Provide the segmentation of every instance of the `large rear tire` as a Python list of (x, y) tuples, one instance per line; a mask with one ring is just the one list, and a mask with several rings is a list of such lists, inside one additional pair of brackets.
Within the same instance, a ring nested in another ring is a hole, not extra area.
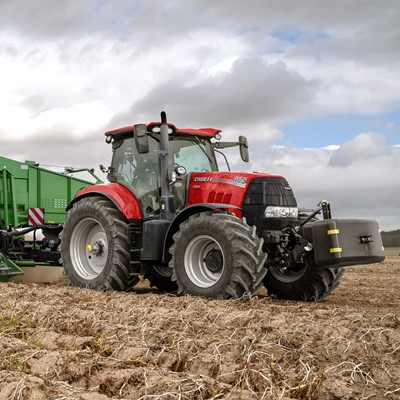
[(139, 281), (139, 271), (130, 273), (130, 256), (128, 236), (128, 225), (125, 217), (110, 200), (97, 196), (82, 199), (76, 203), (68, 213), (62, 234), (61, 254), (64, 270), (72, 286), (103, 291), (112, 289), (121, 291), (129, 289)]
[(180, 229), (174, 236), (174, 243), (170, 249), (172, 256), (170, 263), (173, 273), (172, 280), (177, 283), (179, 294), (185, 294), (215, 298), (239, 298), (255, 293), (260, 287), (266, 272), (264, 265), (266, 255), (262, 250), (263, 240), (257, 237), (255, 227), (251, 228), (246, 222), (232, 215), (221, 213), (204, 212), (194, 215), (180, 225)]
[(312, 268), (308, 262), (299, 263), (293, 268), (287, 268), (276, 266), (270, 266), (268, 272), (263, 281), (269, 295), (273, 296), (279, 299), (302, 301), (317, 301), (323, 299), (333, 291), (339, 284), (344, 272), (344, 268), (334, 268), (318, 269)]

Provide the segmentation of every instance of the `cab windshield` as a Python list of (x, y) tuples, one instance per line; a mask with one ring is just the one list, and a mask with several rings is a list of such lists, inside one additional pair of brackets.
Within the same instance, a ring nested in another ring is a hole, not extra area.
[(216, 171), (218, 170), (213, 150), (212, 149), (210, 141), (194, 136), (193, 138), (183, 137), (175, 137), (170, 140), (169, 145), (170, 149), (169, 153), (169, 164), (177, 165), (185, 167), (187, 173), (191, 172), (210, 171)]
[[(159, 213), (160, 181), (159, 151), (160, 147), (158, 136), (149, 136), (149, 152), (145, 154), (138, 154), (133, 137), (113, 143), (114, 150), (110, 180), (124, 185), (133, 192), (141, 205), (143, 217), (147, 218), (156, 217)], [(177, 210), (181, 209), (185, 206), (186, 198), (186, 182), (188, 174), (192, 172), (211, 171), (217, 171), (218, 167), (210, 141), (196, 136), (187, 137), (171, 136), (169, 142), (169, 161), (168, 176), (171, 180), (172, 173), (178, 165), (186, 168), (186, 174), (180, 177), (181, 181), (177, 183), (171, 183), (171, 193), (174, 197)]]

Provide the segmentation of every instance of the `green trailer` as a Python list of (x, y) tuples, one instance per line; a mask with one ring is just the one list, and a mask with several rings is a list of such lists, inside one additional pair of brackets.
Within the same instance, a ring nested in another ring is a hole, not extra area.
[[(35, 265), (37, 263), (44, 263), (50, 265), (57, 265), (60, 257), (57, 249), (59, 244), (58, 235), (62, 229), (61, 225), (66, 215), (66, 207), (80, 189), (101, 182), (92, 169), (66, 169), (62, 173), (43, 168), (33, 161), (20, 162), (0, 156), (0, 281), (7, 281), (11, 276), (22, 273), (19, 266)], [(93, 177), (93, 181), (79, 178), (71, 174), (87, 171)], [(36, 232), (41, 229), (41, 238), (37, 239)], [(25, 234), (31, 234), (32, 240), (26, 240)]]

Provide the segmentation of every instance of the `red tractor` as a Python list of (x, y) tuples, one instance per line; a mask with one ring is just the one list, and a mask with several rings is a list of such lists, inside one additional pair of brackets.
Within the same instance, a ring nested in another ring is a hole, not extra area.
[[(240, 136), (238, 142), (221, 142), (220, 130), (210, 128), (194, 129), (181, 129), (167, 122), (164, 111), (159, 122), (130, 126), (106, 132), (106, 142), (112, 144), (113, 154), (111, 166), (107, 168), (109, 183), (96, 185), (81, 190), (69, 205), (62, 235), (62, 261), (71, 285), (98, 290), (128, 290), (138, 282), (140, 274), (145, 276), (153, 286), (165, 291), (176, 291), (181, 294), (220, 298), (239, 298), (253, 294), (264, 284), (269, 294), (278, 298), (309, 301), (323, 298), (339, 284), (345, 266), (378, 262), (384, 259), (381, 239), (377, 223), (369, 220), (332, 219), (329, 202), (321, 202), (315, 210), (299, 211), (292, 189), (284, 177), (265, 173), (219, 172), (215, 153), (226, 147), (239, 146), (242, 160), (248, 162), (248, 146), (246, 137)], [(322, 212), (323, 220), (315, 218)]]

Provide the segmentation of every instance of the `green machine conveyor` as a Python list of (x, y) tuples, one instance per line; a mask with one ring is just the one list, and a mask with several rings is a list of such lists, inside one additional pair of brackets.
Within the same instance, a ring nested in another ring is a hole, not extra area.
[[(54, 241), (53, 248), (44, 249), (51, 241), (42, 242), (34, 240), (34, 243), (25, 243), (24, 234), (29, 231), (35, 232), (40, 227), (49, 232), (54, 228), (53, 235), (51, 232), (49, 237), (55, 239), (61, 229), (60, 224), (64, 221), (66, 214), (66, 207), (80, 189), (101, 182), (92, 169), (66, 169), (62, 173), (43, 168), (33, 161), (20, 162), (0, 156), (0, 281), (7, 281), (10, 276), (22, 273), (19, 266), (26, 265), (33, 265), (37, 262), (46, 262), (44, 255), (52, 253), (49, 261), (55, 260), (57, 256)], [(84, 171), (88, 172), (94, 181), (79, 178), (71, 174)]]

